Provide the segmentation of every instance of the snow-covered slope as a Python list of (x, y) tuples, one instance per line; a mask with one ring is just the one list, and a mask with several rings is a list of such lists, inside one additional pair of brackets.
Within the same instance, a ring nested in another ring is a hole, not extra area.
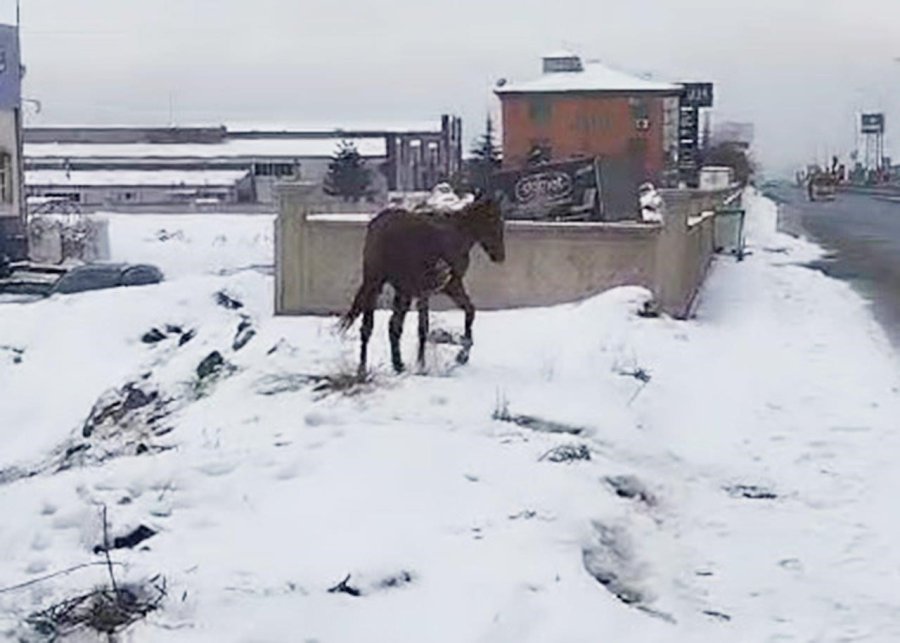
[[(122, 581), (165, 575), (169, 593), (163, 609), (126, 632), (135, 641), (648, 641), (896, 639), (900, 634), (900, 607), (892, 593), (900, 574), (899, 525), (892, 512), (900, 399), (897, 360), (861, 299), (847, 287), (799, 264), (820, 254), (815, 246), (775, 233), (775, 206), (750, 194), (750, 257), (716, 261), (695, 320), (685, 322), (636, 316), (649, 294), (640, 288), (621, 288), (574, 306), (478, 314), (471, 364), (454, 369), (451, 346), (430, 346), (428, 374), (397, 377), (388, 372), (386, 316), (379, 313), (372, 349), (377, 371), (371, 385), (344, 387), (355, 366), (356, 339), (335, 335), (333, 318), (272, 318), (271, 218), (113, 216), (111, 232), (115, 260), (156, 261), (170, 277), (164, 284), (0, 306), (0, 372), (0, 618), (0, 631), (15, 631), (26, 614), (106, 581), (103, 566), (90, 567), (14, 590), (3, 589), (102, 557), (91, 552), (103, 540), (99, 506), (107, 505), (112, 536), (144, 524), (159, 533), (137, 547), (113, 551)], [(215, 350), (225, 361), (213, 375), (201, 378), (196, 367)], [(433, 325), (456, 331), (462, 314), (433, 314)], [(143, 393), (106, 420), (97, 416), (136, 389)], [(407, 362), (414, 358), (413, 316), (404, 339)], [(163, 338), (149, 345), (141, 338), (154, 327)]]

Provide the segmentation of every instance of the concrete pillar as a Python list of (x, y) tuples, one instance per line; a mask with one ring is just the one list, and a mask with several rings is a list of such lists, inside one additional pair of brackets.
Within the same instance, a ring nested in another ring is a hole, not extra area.
[(677, 318), (682, 318), (687, 313), (684, 298), (686, 274), (688, 219), (691, 209), (690, 195), (687, 191), (662, 191), (665, 207), (663, 228), (658, 238), (654, 269), (655, 275), (655, 283), (654, 294), (661, 309), (665, 312)]
[[(310, 200), (314, 195), (317, 188), (316, 184), (297, 182), (276, 183), (275, 189), (278, 206), (278, 215), (275, 222), (274, 238), (275, 248), (275, 314), (286, 314), (292, 312), (285, 299), (285, 292), (297, 293), (301, 300), (308, 291), (308, 283), (309, 273), (307, 268), (309, 261), (306, 229), (307, 217), (310, 212)], [(287, 238), (300, 247), (285, 248), (284, 243)]]

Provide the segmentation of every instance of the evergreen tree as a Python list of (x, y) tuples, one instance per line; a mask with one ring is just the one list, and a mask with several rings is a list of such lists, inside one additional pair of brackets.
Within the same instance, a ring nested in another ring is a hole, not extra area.
[(468, 174), (471, 187), (485, 191), (489, 191), (492, 174), (499, 169), (501, 162), (501, 155), (500, 150), (495, 141), (494, 126), (489, 114), (486, 119), (485, 131), (477, 140), (471, 151), (472, 158), (468, 161)]
[(724, 142), (704, 150), (702, 157), (702, 165), (710, 165), (731, 167), (734, 172), (735, 179), (743, 185), (747, 184), (754, 173), (756, 168), (753, 160), (748, 151), (738, 144), (730, 142)]
[(342, 141), (329, 164), (329, 168), (325, 178), (323, 188), (326, 194), (343, 198), (346, 201), (357, 202), (367, 195), (371, 179), (370, 170), (365, 167), (365, 161), (352, 142)]

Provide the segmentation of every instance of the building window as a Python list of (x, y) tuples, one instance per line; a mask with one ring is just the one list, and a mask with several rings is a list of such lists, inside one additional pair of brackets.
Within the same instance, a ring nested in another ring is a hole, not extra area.
[(551, 100), (543, 96), (535, 96), (530, 98), (528, 103), (529, 107), (529, 114), (532, 122), (542, 125), (549, 123), (552, 116), (552, 104)]
[(13, 198), (13, 191), (12, 178), (13, 172), (11, 155), (5, 151), (0, 151), (0, 203), (12, 204)]
[(44, 196), (68, 201), (73, 202), (81, 202), (81, 194), (77, 192), (57, 192), (52, 191), (44, 193)]
[(631, 97), (629, 100), (629, 105), (631, 110), (632, 118), (636, 120), (641, 119), (649, 119), (650, 115), (649, 110), (649, 102), (646, 98), (640, 97)]

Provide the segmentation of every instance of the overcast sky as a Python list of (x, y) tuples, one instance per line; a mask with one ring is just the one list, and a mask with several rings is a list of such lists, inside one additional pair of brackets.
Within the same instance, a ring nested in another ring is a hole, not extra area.
[[(615, 66), (667, 80), (713, 80), (716, 84), (717, 120), (752, 120), (757, 126), (757, 156), (770, 168), (780, 168), (855, 146), (855, 114), (864, 109), (887, 111), (890, 149), (892, 124), (900, 133), (900, 62), (900, 2), (896, 0), (519, 0), (117, 0), (22, 0), (24, 62), (28, 68), (25, 93), (42, 101), (42, 114), (28, 117), (31, 123), (170, 123), (213, 123), (237, 121), (334, 123), (428, 121), (447, 111), (464, 116), (467, 140), (478, 134), (487, 110), (498, 111), (491, 87), (498, 78), (526, 79), (539, 74), (541, 53), (564, 47)], [(13, 0), (2, 0), (7, 21), (14, 17)]]

